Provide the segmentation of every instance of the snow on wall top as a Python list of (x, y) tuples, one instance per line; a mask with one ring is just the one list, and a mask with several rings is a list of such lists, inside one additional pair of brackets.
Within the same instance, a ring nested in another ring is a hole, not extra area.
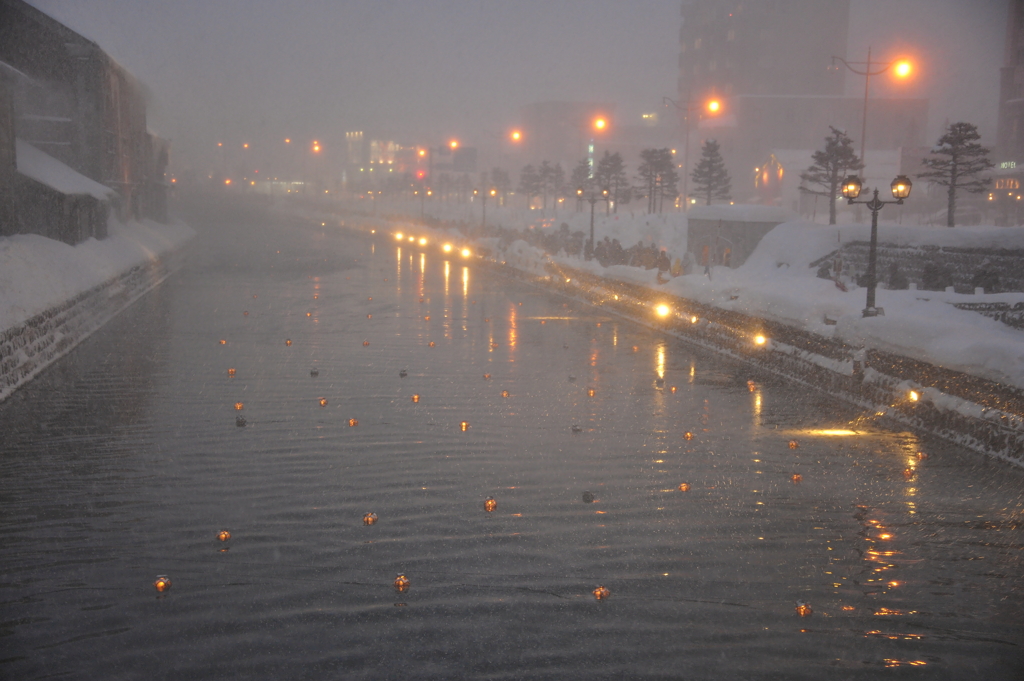
[(62, 193), (70, 195), (88, 195), (100, 200), (105, 200), (114, 194), (113, 190), (81, 174), (58, 160), (20, 139), (16, 139), (16, 163), (18, 172)]
[(780, 207), (754, 204), (745, 204), (700, 206), (695, 206), (688, 211), (689, 219), (710, 220), (717, 220), (741, 222), (768, 222), (781, 223), (794, 218), (792, 213)]

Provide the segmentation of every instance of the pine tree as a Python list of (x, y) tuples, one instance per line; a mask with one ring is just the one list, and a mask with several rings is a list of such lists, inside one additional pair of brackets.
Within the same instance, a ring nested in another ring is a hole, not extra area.
[[(862, 168), (863, 164), (854, 151), (852, 140), (842, 131), (830, 125), (831, 135), (825, 138), (825, 146), (823, 150), (815, 151), (812, 156), (812, 164), (801, 176), (800, 192), (827, 197), (829, 202), (829, 225), (836, 225), (836, 203), (842, 182), (846, 175)], [(815, 185), (820, 189), (808, 188), (805, 184)]]
[(527, 209), (532, 202), (532, 198), (540, 193), (540, 176), (536, 169), (533, 165), (527, 165), (522, 169), (520, 177), (518, 191), (526, 197)]
[(990, 151), (978, 143), (980, 136), (975, 125), (964, 122), (952, 123), (933, 149), (929, 158), (925, 158), (922, 162), (929, 170), (917, 176), (948, 188), (947, 219), (947, 227), (955, 227), (956, 194), (959, 189), (970, 193), (982, 193), (989, 185), (989, 180), (977, 177), (981, 173), (995, 166), (987, 157)]
[(611, 200), (614, 203), (616, 213), (619, 203), (628, 203), (631, 192), (624, 162), (619, 152), (612, 154), (606, 151), (599, 161), (595, 173), (595, 180), (599, 186), (609, 188)]
[(556, 163), (552, 168), (548, 178), (548, 183), (552, 198), (553, 206), (556, 216), (558, 205), (558, 196), (564, 192), (565, 184), (565, 173), (560, 163)]
[(508, 172), (500, 168), (494, 167), (491, 172), (492, 183), (499, 193), (500, 199), (500, 205), (505, 206), (507, 193), (511, 190), (512, 184)]
[[(586, 191), (591, 185), (592, 181), (590, 177), (590, 164), (588, 159), (584, 158), (575, 166), (570, 176), (569, 182), (571, 191), (575, 193), (577, 189), (582, 188)], [(579, 199), (577, 199), (577, 211), (580, 210), (581, 204)]]
[(674, 199), (678, 194), (677, 184), (679, 179), (671, 151), (665, 147), (664, 149), (646, 149), (641, 152), (641, 163), (638, 169), (637, 177), (641, 183), (636, 189), (639, 195), (646, 196), (648, 203), (647, 209), (649, 213), (661, 212), (664, 198)]
[(694, 193), (705, 197), (706, 205), (711, 205), (712, 200), (730, 200), (731, 181), (720, 152), (720, 147), (716, 140), (708, 139), (702, 148), (701, 158), (691, 173), (691, 179), (694, 184)]

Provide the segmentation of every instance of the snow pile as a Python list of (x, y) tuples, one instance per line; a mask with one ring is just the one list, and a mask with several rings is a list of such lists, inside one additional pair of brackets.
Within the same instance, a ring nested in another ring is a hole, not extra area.
[(155, 261), (163, 255), (179, 248), (195, 236), (194, 230), (183, 224), (163, 224), (147, 220), (125, 224), (111, 220), (108, 227), (108, 237), (102, 240), (90, 238), (75, 246), (37, 235), (23, 234), (0, 238), (0, 330), (9, 329), (46, 310), (62, 303), (109, 280), (134, 267)]

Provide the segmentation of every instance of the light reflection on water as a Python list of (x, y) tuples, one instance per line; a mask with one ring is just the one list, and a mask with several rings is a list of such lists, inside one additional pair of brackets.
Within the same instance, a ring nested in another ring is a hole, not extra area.
[[(959, 678), (966, 669), (990, 678), (1012, 678), (1024, 641), (1020, 473), (908, 435), (860, 425), (858, 435), (830, 436), (859, 415), (804, 389), (760, 379), (750, 401), (745, 370), (615, 320), (600, 326), (587, 308), (564, 310), (562, 301), (462, 270), (462, 318), (432, 350), (425, 347), (423, 316), (438, 314), (418, 300), (444, 289), (447, 322), (449, 265), (421, 256), (419, 273), (402, 252), (336, 236), (253, 235), (245, 231), (267, 249), (301, 249), (292, 270), (213, 270), (202, 258), (73, 353), (59, 370), (0, 407), (5, 433), (0, 510), (8, 660), (0, 668), (11, 679), (56, 674), (98, 678), (117, 668), (133, 678), (310, 677), (332, 671), (347, 678), (415, 677), (564, 678), (679, 676), (730, 678), (874, 678), (886, 667), (926, 661), (930, 678)], [(649, 358), (629, 350), (654, 344), (656, 376), (682, 388), (676, 393), (654, 389)], [(320, 277), (315, 326), (295, 306), (308, 306), (310, 273)], [(175, 586), (157, 600), (151, 585), (156, 574), (169, 574)], [(228, 232), (205, 235), (209, 252), (234, 241)], [(235, 428), (233, 405), (244, 401), (248, 426)], [(910, 456), (924, 450), (913, 480), (903, 478)], [(399, 595), (391, 584), (400, 572), (412, 585)], [(334, 269), (321, 272), (324, 251), (337, 254)], [(796, 601), (810, 602), (814, 615), (795, 616)], [(229, 552), (215, 538), (226, 527), (232, 534)], [(612, 597), (596, 603), (591, 591), (607, 586)], [(488, 496), (499, 503), (490, 515), (481, 506)], [(371, 510), (380, 519), (370, 527), (361, 520)], [(523, 319), (565, 318), (542, 326)]]

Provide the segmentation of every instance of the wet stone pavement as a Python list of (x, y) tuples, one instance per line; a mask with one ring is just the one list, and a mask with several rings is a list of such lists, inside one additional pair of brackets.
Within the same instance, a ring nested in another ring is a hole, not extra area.
[[(200, 233), (184, 268), (0, 407), (1, 677), (14, 679), (433, 678), (548, 679), (645, 678), (739, 679), (1022, 678), (1024, 668), (1024, 472), (944, 444), (885, 429), (868, 415), (800, 386), (779, 382), (651, 331), (527, 287), (492, 278), (469, 259), (387, 234), (350, 234), (331, 226), (206, 205), (187, 216)], [(172, 582), (162, 593), (153, 586), (159, 574)]]

